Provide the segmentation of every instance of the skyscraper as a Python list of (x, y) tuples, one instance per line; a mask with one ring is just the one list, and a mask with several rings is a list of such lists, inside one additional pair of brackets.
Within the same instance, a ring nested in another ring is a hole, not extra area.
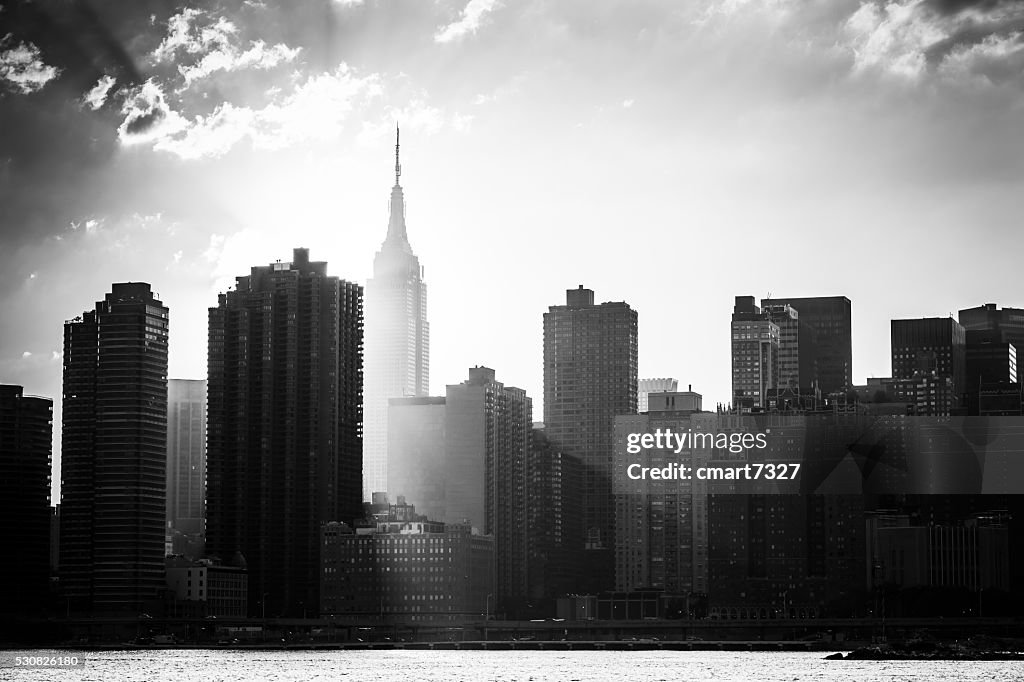
[(578, 590), (577, 580), (582, 571), (584, 538), (583, 523), (583, 474), (581, 462), (555, 448), (548, 438), (543, 423), (534, 423), (529, 458), (527, 484), (528, 503), (527, 507), (528, 579), (530, 600), (537, 609), (531, 617), (554, 614), (555, 599)]
[(973, 415), (1020, 415), (1022, 411), (1022, 385), (1017, 376), (1017, 356), (1024, 348), (1024, 309), (1005, 307), (999, 310), (995, 304), (989, 303), (979, 307), (959, 310), (959, 321), (965, 330), (966, 356), (965, 382), (963, 388), (967, 413)]
[(169, 379), (168, 384), (168, 466), (167, 497), (168, 521), (175, 525), (178, 519), (199, 519), (205, 517), (205, 462), (206, 432), (206, 380)]
[(807, 328), (800, 338), (799, 354), (801, 387), (817, 387), (824, 397), (831, 393), (847, 391), (852, 384), (852, 342), (851, 301), (843, 295), (829, 297), (781, 298), (762, 299), (761, 307), (770, 309), (774, 306), (787, 304), (797, 311), (800, 325)]
[(965, 330), (957, 321), (950, 317), (891, 320), (892, 375), (898, 399), (916, 403), (918, 415), (947, 415), (960, 405), (965, 383)]
[(313, 611), (319, 600), (319, 535), (321, 523), (332, 521), (352, 522), (361, 515), (362, 287), (326, 274), (326, 262), (310, 262), (307, 249), (294, 249), (293, 261), (253, 267), (249, 276), (238, 277), (235, 289), (220, 295), (218, 306), (209, 310), (207, 553), (229, 562), (240, 551), (249, 569), (249, 615), (296, 616)]
[(386, 238), (374, 259), (373, 274), (366, 287), (366, 380), (364, 396), (364, 500), (370, 500), (372, 492), (387, 492), (388, 476), (387, 465), (388, 399), (393, 398), (427, 396), (429, 389), (429, 326), (427, 320), (427, 290), (422, 268), (408, 241), (405, 219), (405, 204), (403, 190), (399, 183), (401, 172), (398, 137), (396, 128), (395, 167), (395, 183), (391, 191), (389, 224)]
[(732, 399), (734, 407), (741, 410), (763, 409), (767, 407), (768, 390), (778, 387), (779, 365), (779, 327), (754, 304), (754, 296), (736, 296), (731, 323)]
[(62, 477), (60, 565), (61, 585), (71, 610), (137, 614), (153, 608), (164, 585), (164, 543), (167, 412), (168, 310), (145, 283), (117, 283), (96, 308), (64, 324)]
[[(778, 372), (777, 388), (794, 389), (810, 384), (811, 380), (806, 384), (801, 384), (800, 347), (800, 342), (802, 329), (807, 329), (807, 325), (801, 325), (798, 312), (791, 306), (787, 304), (777, 304), (763, 307), (764, 316), (779, 327)], [(813, 364), (805, 363), (809, 365), (805, 369), (805, 374), (812, 376)]]
[(40, 612), (46, 606), (50, 569), (50, 508), (49, 504), (51, 456), (52, 400), (48, 398), (25, 396), (21, 386), (0, 385), (0, 537), (4, 538), (6, 557), (0, 564), (0, 614)]
[(495, 370), (485, 367), (472, 367), (465, 382), (447, 386), (446, 397), (391, 398), (389, 416), (389, 490), (445, 524), (467, 524), (476, 533), (494, 536), (495, 567), (494, 606), (497, 612), (511, 613), (528, 595), (527, 543), (528, 531), (528, 471), (532, 430), (532, 401), (522, 389), (507, 386), (496, 380)]
[(695, 470), (709, 461), (710, 453), (705, 449), (692, 447), (676, 452), (672, 449), (647, 449), (641, 454), (630, 454), (627, 445), (628, 435), (663, 430), (684, 433), (690, 430), (697, 432), (716, 432), (717, 415), (699, 413), (699, 395), (689, 393), (666, 393), (652, 402), (646, 414), (616, 416), (615, 455), (616, 479), (616, 591), (629, 592), (644, 588), (658, 589), (674, 595), (706, 594), (708, 588), (707, 483), (701, 480), (672, 480), (630, 479), (628, 469), (633, 463), (642, 462), (643, 466), (664, 467), (673, 463), (684, 463)]
[(594, 291), (581, 287), (566, 291), (566, 305), (551, 306), (544, 316), (544, 421), (548, 438), (554, 447), (566, 455), (580, 460), (583, 468), (584, 545), (587, 556), (583, 561), (588, 570), (579, 583), (580, 591), (599, 591), (612, 588), (614, 580), (614, 529), (615, 513), (612, 487), (614, 419), (616, 415), (636, 413), (638, 382), (638, 314), (625, 302), (594, 303)]
[(514, 608), (517, 601), (527, 597), (527, 469), (532, 429), (532, 402), (523, 389), (508, 387), (496, 380), (494, 370), (484, 367), (472, 367), (465, 382), (447, 387), (445, 410), (446, 469), (445, 473), (446, 497), (445, 523), (467, 522), (482, 533), (494, 536), (496, 571), (495, 586), (498, 612)]
[(441, 396), (390, 398), (388, 415), (389, 431), (389, 447), (388, 488), (392, 499), (402, 496), (428, 518), (443, 521), (446, 517), (447, 470), (446, 465), (445, 432), (446, 398)]
[[(179, 548), (193, 546), (201, 550), (202, 537), (205, 533), (206, 453), (206, 380), (169, 379), (168, 384), (167, 479), (167, 493), (166, 516), (169, 533)], [(197, 559), (202, 551), (179, 551), (172, 549), (172, 554), (185, 553)], [(181, 541), (191, 540), (191, 545)]]

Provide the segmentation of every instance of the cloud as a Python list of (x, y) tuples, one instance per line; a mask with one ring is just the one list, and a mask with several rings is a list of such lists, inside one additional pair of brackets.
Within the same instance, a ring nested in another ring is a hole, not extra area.
[(154, 149), (172, 153), (183, 159), (194, 159), (222, 156), (243, 140), (249, 139), (255, 148), (274, 150), (309, 141), (325, 141), (337, 138), (353, 110), (380, 95), (381, 89), (377, 75), (360, 76), (343, 64), (332, 73), (325, 73), (309, 77), (289, 94), (261, 108), (255, 109), (224, 102), (208, 116), (200, 115), (158, 141)]
[(900, 2), (865, 2), (845, 21), (843, 35), (846, 45), (854, 54), (854, 74), (874, 72), (893, 75), (915, 83), (937, 74), (949, 81), (955, 77), (961, 80), (982, 76), (994, 81), (1014, 80), (1012, 73), (1019, 73), (1022, 29), (1024, 31), (1024, 4), (998, 0), (904, 0)]
[(302, 48), (290, 48), (281, 42), (268, 48), (262, 40), (254, 41), (248, 50), (241, 52), (232, 46), (216, 50), (205, 55), (195, 66), (178, 67), (184, 79), (186, 88), (196, 81), (205, 78), (218, 71), (228, 72), (250, 68), (265, 70), (293, 61), (300, 52)]
[(42, 61), (40, 50), (31, 42), (27, 43), (23, 42), (13, 45), (13, 34), (8, 34), (0, 40), (0, 82), (6, 82), (23, 95), (39, 91), (49, 82), (58, 76), (61, 71), (57, 68), (46, 64)]
[(474, 115), (467, 115), (455, 113), (452, 118), (452, 128), (457, 132), (469, 132), (471, 129), (473, 121), (475, 117)]
[(1019, 1), (1017, 0), (922, 0), (921, 5), (925, 8), (930, 9), (942, 15), (954, 15), (962, 12), (966, 10), (973, 10), (985, 12), (1005, 7), (1011, 6)]
[(119, 137), (123, 143), (132, 144), (156, 140), (176, 133), (186, 128), (188, 124), (183, 117), (168, 106), (161, 86), (151, 79), (140, 86), (129, 90), (126, 96), (122, 111), (125, 117), (118, 130)]
[[(245, 49), (239, 46), (239, 30), (235, 23), (223, 17), (215, 18), (205, 11), (196, 9), (185, 9), (168, 20), (166, 35), (150, 56), (155, 62), (178, 62), (178, 71), (184, 79), (182, 90), (218, 72), (232, 72), (247, 69), (269, 70), (283, 63), (291, 63), (299, 54), (302, 48), (292, 48), (282, 42), (268, 46), (264, 40), (251, 41)], [(190, 64), (180, 64), (187, 56), (198, 57), (198, 61)]]
[(872, 3), (865, 3), (846, 21), (846, 30), (854, 56), (854, 73), (873, 69), (914, 80), (923, 73), (927, 64), (925, 54), (926, 48), (946, 37), (941, 28), (930, 22), (922, 21), (912, 3), (899, 4), (891, 3), (883, 7)]
[(222, 17), (212, 22), (207, 21), (205, 26), (200, 24), (210, 16), (203, 10), (187, 8), (169, 19), (167, 34), (150, 56), (156, 61), (169, 61), (180, 51), (190, 54), (198, 54), (230, 47), (230, 36), (237, 34), (237, 28), (234, 23)]
[(334, 4), (345, 7), (352, 7), (359, 6), (364, 4), (364, 0), (333, 0)]
[(943, 60), (938, 70), (940, 74), (960, 82), (970, 79), (979, 79), (988, 84), (1000, 84), (1006, 82), (1015, 82), (1019, 85), (1024, 85), (1024, 42), (1019, 34), (1006, 37), (990, 35), (980, 42), (951, 51)]
[[(359, 145), (373, 145), (379, 140), (393, 138), (396, 124), (404, 131), (415, 133), (417, 137), (432, 135), (436, 134), (445, 127), (445, 117), (442, 110), (427, 103), (424, 99), (416, 98), (401, 107), (388, 106), (384, 108), (383, 115), (372, 121), (364, 121), (356, 140)], [(472, 123), (473, 117), (456, 114), (452, 116), (451, 127), (459, 132), (467, 132)]]
[(113, 76), (103, 75), (99, 80), (95, 86), (84, 96), (83, 101), (94, 111), (100, 109), (104, 104), (111, 89), (117, 80)]
[(460, 39), (477, 31), (485, 17), (500, 5), (500, 0), (470, 0), (461, 13), (459, 19), (438, 30), (434, 37), (436, 43), (449, 43)]

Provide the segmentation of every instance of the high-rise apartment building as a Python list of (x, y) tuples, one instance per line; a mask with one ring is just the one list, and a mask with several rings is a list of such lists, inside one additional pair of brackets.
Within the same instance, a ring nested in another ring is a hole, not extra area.
[(310, 262), (308, 249), (295, 249), (292, 261), (253, 267), (250, 275), (237, 278), (235, 289), (220, 295), (218, 306), (209, 310), (207, 553), (227, 562), (240, 552), (248, 564), (249, 615), (294, 616), (312, 612), (319, 603), (319, 535), (321, 523), (333, 521), (352, 522), (362, 515), (361, 446), (362, 345), (362, 287), (326, 274), (326, 262)]
[(566, 291), (566, 305), (551, 306), (544, 316), (544, 420), (547, 437), (557, 450), (580, 461), (583, 469), (584, 545), (586, 572), (579, 580), (579, 591), (594, 592), (610, 589), (614, 581), (614, 504), (612, 487), (614, 419), (616, 415), (636, 413), (638, 381), (637, 313), (625, 302), (594, 303), (594, 291), (581, 287)]
[(167, 423), (168, 310), (145, 283), (117, 283), (101, 302), (64, 326), (62, 477), (60, 565), (61, 586), (70, 611), (138, 613), (153, 609), (164, 586), (164, 547)]
[(770, 309), (778, 305), (789, 305), (797, 311), (800, 325), (806, 328), (800, 344), (800, 386), (807, 388), (817, 388), (823, 396), (838, 392), (846, 392), (852, 385), (852, 342), (851, 301), (843, 295), (829, 297), (779, 298), (762, 299), (761, 307)]
[(39, 613), (46, 607), (50, 570), (51, 509), (49, 505), (50, 485), (52, 417), (52, 399), (26, 396), (21, 386), (0, 384), (0, 537), (4, 538), (6, 557), (0, 564), (0, 614)]
[(527, 480), (527, 525), (529, 598), (537, 609), (530, 617), (550, 616), (557, 598), (577, 591), (577, 577), (586, 568), (581, 565), (584, 544), (583, 481), (583, 469), (579, 459), (567, 455), (554, 446), (547, 437), (543, 424), (534, 424)]
[(196, 536), (199, 540), (205, 531), (206, 456), (206, 380), (169, 379), (168, 386), (167, 477), (167, 495), (166, 516), (169, 532), (176, 537)]
[(827, 615), (849, 615), (849, 611), (835, 613), (835, 605), (853, 597), (863, 587), (866, 568), (863, 495), (845, 495), (711, 494), (708, 499), (709, 610), (713, 618), (803, 618)]
[(472, 367), (465, 382), (447, 387), (445, 426), (446, 452), (446, 504), (445, 523), (468, 523), (485, 534), (494, 536), (496, 577), (495, 587), (498, 612), (508, 609), (527, 597), (527, 469), (532, 430), (532, 402), (523, 389), (508, 387), (496, 380), (494, 370), (484, 367)]
[(448, 386), (445, 397), (392, 398), (389, 413), (389, 489), (444, 524), (466, 524), (475, 533), (493, 536), (495, 556), (495, 581), (494, 608), (506, 613), (526, 599), (528, 591), (527, 545), (528, 471), (532, 425), (532, 401), (522, 389), (504, 386), (489, 367), (472, 367), (465, 382)]
[(406, 229), (404, 193), (399, 183), (401, 172), (398, 140), (396, 134), (395, 183), (391, 191), (389, 224), (386, 237), (374, 260), (373, 273), (366, 286), (366, 361), (364, 401), (364, 500), (370, 500), (373, 492), (386, 492), (388, 483), (388, 400), (394, 398), (427, 396), (429, 391), (429, 325), (427, 319), (427, 291), (423, 269), (409, 242)]
[(717, 431), (717, 415), (699, 413), (700, 395), (689, 393), (670, 393), (659, 397), (646, 414), (618, 416), (615, 425), (616, 508), (616, 592), (632, 592), (642, 589), (652, 589), (684, 597), (708, 592), (708, 554), (707, 481), (695, 479), (655, 480), (629, 478), (629, 467), (640, 461), (644, 467), (661, 468), (677, 463), (696, 469), (707, 464), (710, 454), (706, 448), (688, 447), (677, 452), (673, 448), (649, 449), (639, 453), (629, 453), (629, 434), (652, 434), (659, 431), (679, 433)]
[(778, 360), (780, 335), (778, 326), (756, 305), (752, 296), (737, 296), (731, 321), (732, 397), (734, 407), (742, 411), (757, 409), (764, 410), (767, 406), (768, 392), (778, 386), (779, 365)]

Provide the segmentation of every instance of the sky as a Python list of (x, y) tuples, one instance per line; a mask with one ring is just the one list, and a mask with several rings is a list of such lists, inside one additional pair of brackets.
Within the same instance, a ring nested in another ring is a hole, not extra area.
[(305, 247), (335, 275), (364, 284), (386, 230), (396, 122), (402, 128), (402, 164), (410, 241), (425, 269), (431, 337), (431, 390), (440, 395), (476, 364), (493, 367), (500, 381), (527, 389), (542, 420), (542, 314), (581, 283), (600, 301), (625, 301), (638, 311), (640, 377), (671, 376), (704, 395), (705, 408), (730, 399), (729, 322), (735, 295), (790, 297), (846, 295), (852, 302), (854, 381), (889, 375), (889, 320), (947, 315), (987, 302), (1024, 308), (1020, 273), (1024, 195), (1024, 3), (1001, 0), (419, 0), (224, 0), (219, 2), (0, 0), (0, 380), (55, 399), (55, 479), (58, 483), (62, 325), (103, 298), (115, 281), (149, 281), (170, 310), (170, 378), (205, 377), (207, 309), (252, 266), (290, 259), (293, 247)]

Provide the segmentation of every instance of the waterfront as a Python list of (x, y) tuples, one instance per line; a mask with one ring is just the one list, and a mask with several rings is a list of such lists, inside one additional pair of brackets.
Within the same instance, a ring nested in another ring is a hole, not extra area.
[(450, 682), (482, 680), (539, 682), (637, 680), (673, 682), (688, 680), (762, 680), (768, 682), (786, 682), (842, 679), (847, 682), (950, 680), (982, 681), (1024, 679), (1024, 667), (1017, 661), (827, 661), (822, 652), (618, 651), (455, 651), (389, 650), (385, 651), (169, 650), (101, 651), (36, 650), (2, 652), (6, 667), (15, 655), (46, 656), (78, 656), (84, 663), (74, 668), (4, 668), (0, 678), (15, 680), (66, 680), (70, 682), (97, 682), (116, 679), (128, 682), (193, 679), (208, 682), (335, 680), (425, 682)]

